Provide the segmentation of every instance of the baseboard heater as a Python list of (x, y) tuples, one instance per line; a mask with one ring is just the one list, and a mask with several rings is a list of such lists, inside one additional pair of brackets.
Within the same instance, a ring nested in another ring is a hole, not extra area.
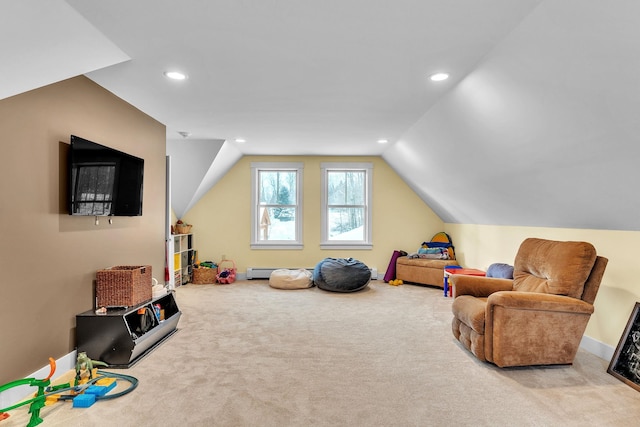
[[(246, 279), (250, 280), (255, 279), (268, 279), (274, 270), (285, 268), (283, 267), (274, 268), (260, 267), (249, 267), (246, 271)], [(378, 275), (377, 268), (370, 268), (371, 272), (372, 280), (378, 280)], [(314, 267), (310, 268), (305, 268), (313, 273)], [(288, 268), (291, 269), (297, 269), (295, 268)]]

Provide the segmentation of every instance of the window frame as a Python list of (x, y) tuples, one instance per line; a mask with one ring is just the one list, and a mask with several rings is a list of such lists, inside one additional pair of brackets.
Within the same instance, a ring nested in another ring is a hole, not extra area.
[[(252, 184), (251, 201), (251, 249), (303, 249), (303, 193), (302, 189), (304, 164), (301, 162), (251, 162), (251, 180)], [(296, 172), (296, 178), (295, 231), (296, 239), (292, 240), (260, 240), (259, 212), (261, 207), (258, 196), (259, 186), (258, 179), (261, 171), (292, 171)]]
[[(321, 167), (321, 240), (320, 245), (321, 249), (372, 249), (373, 245), (372, 238), (372, 205), (373, 162), (322, 162)], [(333, 171), (350, 171), (365, 172), (365, 189), (364, 200), (365, 215), (364, 236), (363, 240), (329, 240), (329, 235), (328, 212), (330, 206), (328, 202), (328, 173)]]

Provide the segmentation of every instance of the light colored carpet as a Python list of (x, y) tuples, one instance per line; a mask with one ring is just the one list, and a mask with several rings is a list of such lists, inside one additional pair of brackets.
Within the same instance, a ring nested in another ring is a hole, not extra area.
[[(135, 391), (117, 399), (98, 402), (89, 409), (72, 408), (70, 403), (58, 403), (41, 410), (45, 426), (473, 426), (636, 426), (640, 417), (640, 394), (606, 373), (608, 362), (581, 350), (573, 366), (542, 368), (501, 369), (478, 361), (456, 343), (451, 332), (451, 298), (444, 298), (440, 289), (407, 285), (395, 287), (376, 280), (364, 291), (352, 294), (329, 293), (315, 288), (300, 290), (275, 290), (264, 281), (245, 281), (227, 285), (188, 285), (177, 289), (177, 300), (183, 315), (177, 333), (129, 370), (113, 370), (135, 376), (141, 382)], [(26, 425), (28, 418), (25, 407), (15, 410), (0, 426)]]

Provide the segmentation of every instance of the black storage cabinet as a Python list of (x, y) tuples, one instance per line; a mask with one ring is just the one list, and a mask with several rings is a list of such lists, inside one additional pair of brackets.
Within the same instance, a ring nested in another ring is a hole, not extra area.
[[(92, 310), (76, 315), (76, 343), (78, 352), (86, 352), (89, 358), (106, 362), (111, 368), (127, 368), (131, 366), (177, 331), (177, 325), (181, 314), (175, 299), (174, 292), (164, 295), (133, 307), (118, 309), (109, 309), (106, 314), (97, 314)], [(155, 314), (155, 307), (158, 303), (164, 315), (164, 319), (160, 320)], [(140, 314), (149, 310), (152, 315)], [(145, 321), (142, 316), (147, 316)]]

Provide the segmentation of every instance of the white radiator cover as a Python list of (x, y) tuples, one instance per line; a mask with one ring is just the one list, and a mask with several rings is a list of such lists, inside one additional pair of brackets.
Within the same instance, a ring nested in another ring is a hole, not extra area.
[[(273, 271), (279, 269), (286, 268), (284, 267), (248, 267), (246, 273), (246, 279), (268, 279)], [(371, 276), (372, 280), (378, 280), (378, 272), (376, 267), (370, 268), (371, 272)], [(314, 268), (305, 268), (313, 273)], [(287, 268), (290, 269), (298, 269), (296, 268)]]

